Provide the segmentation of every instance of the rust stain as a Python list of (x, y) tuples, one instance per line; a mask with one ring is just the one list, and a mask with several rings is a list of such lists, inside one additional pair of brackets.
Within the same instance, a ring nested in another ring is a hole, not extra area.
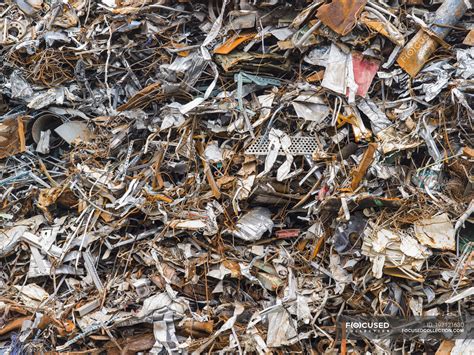
[(353, 29), (357, 21), (367, 2), (367, 0), (333, 0), (331, 3), (323, 5), (317, 10), (317, 16), (323, 23), (334, 31), (341, 35), (346, 35)]
[(237, 262), (229, 260), (225, 260), (224, 259), (223, 264), (227, 269), (231, 271), (231, 277), (236, 278), (240, 277), (241, 275), (241, 270), (240, 266)]
[(466, 147), (468, 146), (462, 148), (464, 149), (462, 150), (463, 154), (464, 155), (471, 158), (474, 158), (474, 149), (470, 147)]
[(227, 54), (229, 53), (236, 48), (241, 44), (252, 39), (257, 35), (253, 32), (251, 33), (235, 35), (230, 38), (221, 45), (214, 50), (214, 53), (219, 54)]
[(326, 236), (325, 235), (321, 237), (316, 241), (313, 249), (310, 256), (310, 260), (315, 260), (326, 238)]
[(389, 23), (384, 23), (377, 19), (373, 18), (366, 12), (364, 12), (361, 17), (361, 22), (371, 29), (379, 33), (387, 38), (397, 45), (402, 46), (405, 44), (405, 40), (403, 36), (396, 27)]
[(150, 202), (162, 201), (168, 203), (172, 203), (173, 201), (173, 199), (165, 195), (161, 194), (149, 194), (145, 193), (145, 199)]
[(323, 80), (324, 76), (325, 70), (321, 70), (317, 72), (313, 74), (312, 74), (305, 79), (310, 83), (319, 82)]
[(397, 62), (400, 66), (403, 69), (412, 77), (416, 76), (438, 46), (438, 43), (424, 31), (420, 30), (410, 41), (402, 51), (398, 57)]
[(474, 46), (474, 29), (472, 29), (468, 34), (465, 39), (464, 38), (463, 44), (470, 46)]
[(377, 143), (370, 143), (366, 151), (365, 151), (361, 161), (359, 165), (355, 170), (353, 174), (353, 179), (351, 185), (352, 190), (355, 190), (359, 185), (361, 181), (365, 175), (370, 165), (373, 161), (375, 152), (377, 147)]
[(416, 76), (440, 44), (445, 48), (450, 48), (450, 45), (444, 41), (450, 30), (462, 17), (467, 10), (468, 2), (464, 0), (446, 0), (437, 10), (430, 26), (426, 28), (421, 28), (405, 47), (396, 62), (412, 77)]
[[(189, 56), (190, 52), (189, 50), (184, 50), (176, 53), (178, 54), (177, 55), (182, 57), (186, 57)], [(188, 47), (184, 44), (180, 43), (172, 43), (173, 47), (176, 49)]]
[(0, 159), (2, 159), (26, 151), (24, 122), (21, 117), (16, 118), (6, 119), (0, 123)]
[(187, 320), (183, 322), (183, 324), (179, 328), (184, 330), (188, 333), (187, 334), (193, 335), (193, 334), (197, 335), (201, 335), (200, 333), (210, 334), (213, 332), (214, 328), (214, 322), (212, 321), (201, 322), (193, 320)]

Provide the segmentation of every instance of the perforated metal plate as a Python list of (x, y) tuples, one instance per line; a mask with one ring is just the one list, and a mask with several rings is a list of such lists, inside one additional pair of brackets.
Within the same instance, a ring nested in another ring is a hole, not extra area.
[(28, 22), (24, 21), (0, 21), (0, 44), (11, 44), (16, 42), (20, 40), (24, 36), (27, 31)]
[[(313, 137), (291, 137), (291, 141), (292, 143), (289, 149), (290, 153), (294, 156), (301, 155), (310, 155), (317, 150), (318, 150), (317, 139)], [(245, 154), (250, 155), (267, 155), (269, 152), (270, 143), (268, 137), (263, 136), (256, 139), (245, 152)], [(284, 151), (280, 148), (279, 154), (284, 156)]]

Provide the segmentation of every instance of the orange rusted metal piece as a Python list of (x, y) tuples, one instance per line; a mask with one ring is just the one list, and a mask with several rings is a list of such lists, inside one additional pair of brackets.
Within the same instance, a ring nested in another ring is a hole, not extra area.
[(397, 62), (409, 75), (413, 77), (417, 75), (439, 45), (445, 45), (443, 40), (447, 35), (451, 29), (463, 16), (468, 9), (467, 1), (461, 0), (446, 0), (438, 9), (430, 27), (420, 29), (418, 33), (412, 38), (399, 55)]
[(214, 53), (219, 54), (227, 54), (229, 53), (236, 48), (241, 44), (252, 39), (256, 36), (256, 32), (250, 32), (252, 33), (234, 35), (214, 50)]
[(384, 36), (394, 43), (399, 46), (403, 46), (405, 44), (405, 40), (403, 36), (400, 32), (395, 26), (388, 22), (387, 23), (382, 21), (377, 17), (373, 15), (368, 12), (364, 12), (361, 16), (360, 21), (368, 27)]
[(438, 47), (438, 43), (433, 39), (431, 38), (429, 34), (422, 30), (420, 30), (413, 38), (403, 50), (397, 60), (397, 62), (409, 75), (413, 77), (417, 75), (431, 55), (436, 49)]
[(317, 16), (323, 23), (334, 31), (341, 35), (346, 35), (353, 29), (356, 24), (357, 20), (364, 8), (368, 0), (333, 0), (331, 3), (323, 5), (317, 10)]
[(25, 129), (23, 119), (21, 116), (16, 118), (6, 119), (0, 123), (0, 159), (1, 159), (26, 151), (25, 136)]
[(474, 29), (471, 29), (467, 36), (466, 37), (463, 42), (463, 44), (471, 46), (474, 46)]
[(365, 151), (361, 161), (358, 167), (353, 174), (353, 179), (351, 185), (352, 190), (354, 190), (358, 187), (360, 183), (374, 159), (374, 155), (377, 147), (377, 143), (370, 143), (366, 151)]

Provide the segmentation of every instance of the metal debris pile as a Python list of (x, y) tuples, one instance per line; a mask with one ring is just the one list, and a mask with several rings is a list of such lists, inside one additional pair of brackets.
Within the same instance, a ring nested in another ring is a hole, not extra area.
[(472, 0), (354, 0), (296, 1), (38, 0), (8, 0), (0, 5), (1, 72), (0, 77), (0, 350), (9, 354), (70, 352), (75, 354), (183, 353), (433, 353), (442, 348), (445, 354), (474, 352), (472, 340), (377, 339), (344, 339), (339, 324), (342, 317), (381, 315), (400, 317), (474, 314), (473, 256), (474, 166), (473, 132), (474, 104), (474, 16)]

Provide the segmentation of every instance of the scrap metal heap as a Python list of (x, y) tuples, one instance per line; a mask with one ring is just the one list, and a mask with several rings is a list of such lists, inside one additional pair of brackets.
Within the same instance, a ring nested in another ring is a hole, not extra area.
[(474, 166), (473, 132), (474, 104), (474, 16), (472, 0), (387, 0), (267, 1), (68, 0), (8, 0), (0, 5), (0, 351), (12, 354), (54, 352), (130, 354), (145, 350), (154, 353), (395, 353), (435, 353), (441, 346), (454, 354), (473, 351), (474, 343), (468, 340), (375, 339), (343, 340), (338, 322), (343, 316), (386, 315), (401, 317), (454, 313), (474, 314), (473, 256)]

